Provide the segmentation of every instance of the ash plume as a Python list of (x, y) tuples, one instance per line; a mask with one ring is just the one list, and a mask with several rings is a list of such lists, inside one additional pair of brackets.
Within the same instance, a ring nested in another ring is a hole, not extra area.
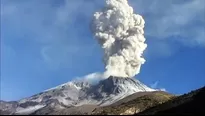
[(147, 44), (143, 43), (145, 42), (144, 34), (144, 30), (143, 30), (145, 22), (142, 16), (138, 15), (139, 14), (134, 14), (133, 9), (133, 8), (129, 5), (127, 0), (106, 0), (106, 5), (102, 11), (98, 12), (95, 13), (93, 18), (92, 25), (91, 24), (92, 31), (96, 39), (99, 43), (104, 51), (104, 56), (103, 60), (105, 65), (105, 75), (109, 76), (126, 77), (132, 77), (139, 73), (141, 65), (144, 64), (145, 60), (142, 56), (143, 52), (146, 48)]

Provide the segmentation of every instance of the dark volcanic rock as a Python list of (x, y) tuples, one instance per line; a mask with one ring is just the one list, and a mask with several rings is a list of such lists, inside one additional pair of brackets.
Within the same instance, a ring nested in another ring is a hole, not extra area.
[(20, 107), (25, 108), (29, 106), (34, 106), (40, 104), (37, 102), (30, 101), (23, 103), (19, 104)]
[(15, 112), (17, 107), (18, 107), (18, 102), (13, 101), (9, 102), (4, 101), (0, 100), (0, 114), (2, 115), (6, 115), (11, 114)]
[(148, 109), (144, 111), (137, 114), (137, 115), (158, 114), (205, 114), (205, 95), (205, 87), (202, 88), (194, 91), (193, 91), (187, 94), (185, 94), (169, 101), (162, 104)]

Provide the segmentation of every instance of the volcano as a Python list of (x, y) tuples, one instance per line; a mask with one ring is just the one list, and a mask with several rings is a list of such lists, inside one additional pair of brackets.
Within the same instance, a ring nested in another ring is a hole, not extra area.
[(93, 85), (87, 82), (83, 81), (72, 81), (58, 86), (42, 92), (27, 98), (22, 99), (18, 101), (14, 101), (10, 102), (1, 101), (0, 108), (1, 114), (5, 113), (8, 114), (30, 114), (38, 110), (41, 110), (48, 107), (55, 110), (73, 107), (85, 105), (89, 105), (104, 106), (112, 104), (134, 93), (141, 92), (148, 92), (155, 91), (155, 90), (150, 88), (142, 83), (140, 81), (133, 78), (128, 78), (116, 77), (110, 76), (109, 78), (99, 81), (97, 84)]

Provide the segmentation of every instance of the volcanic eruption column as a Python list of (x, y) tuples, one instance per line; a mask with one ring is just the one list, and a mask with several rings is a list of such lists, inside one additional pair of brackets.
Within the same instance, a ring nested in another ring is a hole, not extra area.
[(105, 70), (106, 68), (105, 74), (109, 76), (124, 77), (132, 77), (136, 75), (140, 72), (140, 68), (142, 64), (144, 64), (145, 60), (142, 56), (143, 52), (146, 48), (148, 44), (145, 44), (144, 32), (143, 30), (145, 22), (142, 16), (133, 13), (133, 8), (129, 6), (128, 1), (126, 0), (106, 0), (106, 4), (105, 8), (101, 11), (94, 14), (94, 17), (92, 23), (92, 33), (93, 31), (95, 37), (103, 49), (104, 51), (104, 56), (103, 60), (105, 65)]

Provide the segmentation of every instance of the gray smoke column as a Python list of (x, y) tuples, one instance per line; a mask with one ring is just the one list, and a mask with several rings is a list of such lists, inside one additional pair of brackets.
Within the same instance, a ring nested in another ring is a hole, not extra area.
[(142, 56), (143, 52), (146, 48), (148, 44), (145, 44), (144, 32), (143, 30), (145, 22), (142, 16), (133, 13), (133, 8), (129, 6), (128, 1), (126, 0), (106, 0), (106, 4), (105, 8), (101, 11), (94, 14), (94, 17), (92, 23), (92, 30), (94, 34), (95, 37), (103, 49), (104, 51), (104, 56), (103, 60), (105, 64), (105, 70), (106, 68), (105, 74), (109, 76), (126, 77), (132, 77), (139, 73), (141, 65), (145, 62), (145, 60)]

